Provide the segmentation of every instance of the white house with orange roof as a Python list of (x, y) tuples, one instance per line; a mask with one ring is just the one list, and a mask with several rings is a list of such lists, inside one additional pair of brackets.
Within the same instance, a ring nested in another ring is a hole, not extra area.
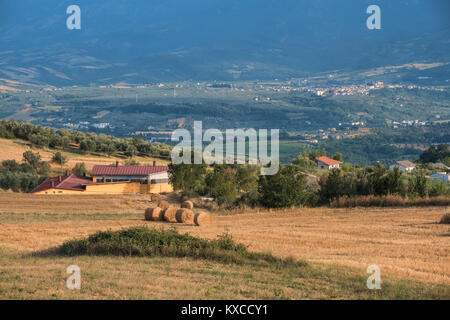
[(318, 168), (329, 169), (327, 170), (335, 169), (339, 169), (342, 162), (329, 158), (325, 156), (320, 157), (316, 158), (316, 164)]

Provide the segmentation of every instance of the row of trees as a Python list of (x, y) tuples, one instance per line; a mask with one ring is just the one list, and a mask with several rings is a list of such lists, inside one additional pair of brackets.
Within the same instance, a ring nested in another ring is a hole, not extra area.
[[(0, 188), (7, 190), (11, 190), (15, 192), (22, 192), (29, 193), (45, 180), (48, 178), (51, 170), (51, 164), (42, 160), (40, 154), (29, 151), (25, 151), (22, 156), (22, 160), (20, 163), (15, 160), (5, 160), (0, 163)], [(88, 171), (84, 162), (76, 163), (71, 172), (79, 176), (84, 176), (88, 174)], [(56, 152), (52, 159), (52, 161), (58, 164), (67, 162), (67, 159), (60, 152)]]
[(46, 179), (50, 170), (50, 165), (48, 162), (42, 161), (39, 153), (34, 153), (30, 151), (23, 152), (23, 158), (21, 163), (19, 163), (15, 160), (3, 160), (0, 166), (0, 187), (5, 190), (11, 189), (15, 192), (30, 192)]
[(311, 205), (316, 202), (315, 195), (308, 187), (304, 176), (296, 173), (294, 166), (280, 166), (280, 169), (276, 175), (268, 176), (260, 176), (260, 167), (252, 165), (241, 166), (239, 165), (215, 165), (211, 168), (205, 165), (169, 164), (170, 181), (175, 190), (181, 190), (183, 194), (191, 197), (202, 196), (210, 196), (214, 198), (219, 205), (237, 206), (244, 205), (255, 206), (260, 205), (277, 208), (304, 205)]
[(324, 174), (321, 178), (319, 184), (320, 188), (319, 190), (321, 203), (328, 202), (336, 198), (344, 196), (353, 197), (351, 196), (368, 195), (382, 196), (389, 195), (397, 195), (413, 197), (420, 197), (450, 195), (448, 186), (442, 181), (431, 181), (427, 179), (423, 171), (419, 169), (409, 175), (403, 175), (401, 171), (397, 168), (390, 170), (378, 163), (375, 167), (357, 168), (352, 167), (349, 171), (342, 169), (331, 170), (328, 174)]
[(102, 134), (88, 133), (63, 129), (56, 130), (52, 128), (35, 125), (31, 123), (12, 120), (2, 120), (0, 123), (0, 138), (7, 138), (11, 139), (16, 138), (28, 141), (39, 147), (46, 147), (67, 149), (73, 143), (79, 145), (79, 149), (84, 152), (101, 152), (109, 155), (119, 152), (131, 157), (138, 155), (161, 157), (169, 157), (171, 148), (167, 145), (158, 143), (151, 143), (139, 138), (119, 138)]
[[(171, 182), (175, 189), (190, 197), (203, 196), (213, 197), (219, 205), (224, 204), (231, 206), (247, 205), (252, 206), (259, 205), (272, 208), (278, 208), (296, 206), (311, 206), (329, 203), (335, 199), (342, 197), (365, 196), (372, 195), (376, 196), (397, 195), (405, 197), (450, 196), (450, 189), (447, 184), (441, 181), (432, 181), (426, 178), (423, 170), (417, 169), (413, 174), (405, 175), (397, 168), (390, 170), (380, 163), (374, 166), (363, 168), (345, 163), (341, 168), (328, 171), (324, 173), (314, 181), (308, 181), (306, 172), (317, 170), (314, 159), (325, 154), (323, 149), (311, 152), (306, 152), (300, 155), (289, 166), (280, 166), (280, 170), (276, 175), (268, 176), (259, 176), (260, 167), (256, 166), (222, 165), (215, 165), (209, 168), (206, 164), (200, 165), (194, 165), (182, 164), (169, 166)], [(342, 154), (336, 154), (332, 157), (338, 160), (342, 160)]]

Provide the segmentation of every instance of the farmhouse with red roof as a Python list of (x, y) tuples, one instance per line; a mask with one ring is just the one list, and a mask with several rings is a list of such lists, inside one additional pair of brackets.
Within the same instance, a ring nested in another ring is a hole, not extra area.
[(174, 191), (168, 180), (168, 166), (156, 166), (155, 162), (152, 166), (120, 166), (117, 161), (116, 164), (107, 166), (103, 165), (94, 166), (92, 170), (92, 178), (80, 177), (74, 174), (49, 178), (31, 192), (34, 194), (133, 194), (140, 193), (144, 194), (169, 192)]
[(129, 181), (140, 181), (138, 182), (149, 180), (147, 181), (156, 180), (161, 181), (163, 180), (168, 181), (168, 166), (164, 165), (158, 167), (154, 161), (153, 166), (120, 166), (118, 162), (114, 165), (97, 165), (93, 167), (92, 172), (93, 181), (98, 182), (102, 181), (104, 182), (108, 181), (112, 182)]
[(343, 162), (339, 161), (323, 156), (321, 157), (316, 158), (316, 164), (318, 168), (322, 168), (330, 170), (333, 169), (338, 169), (342, 163)]
[(40, 193), (47, 194), (75, 193), (85, 191), (85, 185), (93, 183), (90, 179), (84, 177), (80, 177), (72, 174), (73, 175), (68, 175), (48, 178), (30, 193), (38, 194)]

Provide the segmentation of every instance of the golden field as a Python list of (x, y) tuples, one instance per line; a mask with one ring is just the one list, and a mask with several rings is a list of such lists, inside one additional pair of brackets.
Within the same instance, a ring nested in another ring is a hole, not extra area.
[[(83, 237), (100, 230), (115, 230), (133, 226), (146, 225), (151, 228), (176, 228), (181, 232), (207, 238), (215, 238), (225, 232), (231, 234), (236, 241), (248, 245), (251, 251), (272, 253), (276, 256), (305, 260), (321, 269), (325, 268), (331, 272), (348, 272), (356, 277), (364, 277), (368, 265), (375, 264), (380, 267), (383, 279), (395, 279), (433, 286), (443, 284), (446, 297), (450, 298), (450, 226), (437, 223), (443, 215), (450, 210), (444, 207), (422, 208), (388, 208), (342, 209), (320, 208), (290, 209), (277, 211), (252, 211), (215, 214), (215, 226), (208, 227), (143, 221), (144, 209), (156, 205), (149, 201), (149, 196), (135, 195), (111, 196), (41, 196), (2, 192), (0, 196), (0, 247), (2, 251), (0, 267), (0, 298), (3, 290), (6, 297), (35, 297), (35, 295), (7, 294), (15, 282), (7, 281), (2, 288), (1, 275), (6, 274), (18, 278), (24, 287), (37, 285), (36, 281), (40, 278), (44, 286), (51, 286), (53, 282), (45, 274), (53, 272), (59, 274), (60, 282), (65, 278), (63, 267), (75, 263), (88, 265), (88, 272), (102, 279), (109, 278), (101, 270), (109, 270), (118, 282), (110, 285), (126, 291), (128, 298), (278, 298), (331, 298), (336, 290), (336, 298), (346, 297), (345, 293), (333, 288), (333, 284), (312, 282), (307, 285), (312, 291), (294, 293), (284, 276), (279, 275), (280, 279), (274, 279), (275, 283), (284, 283), (281, 291), (264, 280), (271, 273), (260, 270), (249, 270), (244, 267), (236, 267), (235, 274), (228, 279), (229, 284), (240, 283), (248, 277), (256, 277), (256, 284), (245, 288), (239, 285), (239, 292), (230, 291), (225, 294), (222, 287), (212, 292), (204, 286), (215, 286), (214, 274), (230, 269), (213, 262), (171, 258), (157, 258), (153, 259), (135, 258), (88, 257), (48, 259), (29, 257), (30, 253), (55, 247), (67, 240)], [(55, 297), (64, 298), (118, 298), (113, 289), (95, 287), (88, 293), (77, 295), (65, 292), (63, 286)], [(191, 278), (182, 278), (183, 270), (196, 269)], [(150, 275), (145, 284), (140, 283), (139, 272)], [(37, 295), (41, 298), (54, 291), (47, 288)], [(165, 286), (172, 288), (171, 294), (163, 294)], [(158, 270), (148, 271), (154, 263), (158, 265)], [(153, 294), (147, 294), (146, 286), (150, 286)], [(157, 286), (151, 288), (150, 277)], [(127, 283), (123, 275), (130, 276)], [(247, 290), (253, 294), (241, 294)]]

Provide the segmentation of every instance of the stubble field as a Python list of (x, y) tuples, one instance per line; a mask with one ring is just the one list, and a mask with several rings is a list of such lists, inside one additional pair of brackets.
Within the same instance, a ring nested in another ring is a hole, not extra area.
[[(40, 196), (0, 192), (0, 298), (139, 298), (175, 299), (198, 298), (286, 299), (305, 298), (450, 298), (450, 227), (438, 223), (441, 216), (450, 210), (446, 208), (332, 209), (327, 208), (293, 209), (278, 211), (253, 211), (216, 214), (214, 226), (200, 228), (196, 226), (143, 221), (144, 208), (154, 205), (147, 196)], [(303, 277), (249, 266), (227, 266), (214, 262), (184, 258), (78, 257), (38, 257), (32, 253), (55, 247), (67, 240), (83, 237), (100, 230), (115, 230), (144, 224), (150, 228), (177, 228), (179, 232), (210, 239), (225, 233), (231, 234), (235, 240), (248, 246), (250, 251), (270, 253), (278, 257), (304, 260), (321, 272)], [(85, 286), (78, 293), (65, 289), (65, 267), (77, 263), (85, 274)], [(384, 288), (375, 294), (365, 287), (367, 267), (373, 264), (380, 266)], [(390, 292), (383, 296), (383, 289)]]

